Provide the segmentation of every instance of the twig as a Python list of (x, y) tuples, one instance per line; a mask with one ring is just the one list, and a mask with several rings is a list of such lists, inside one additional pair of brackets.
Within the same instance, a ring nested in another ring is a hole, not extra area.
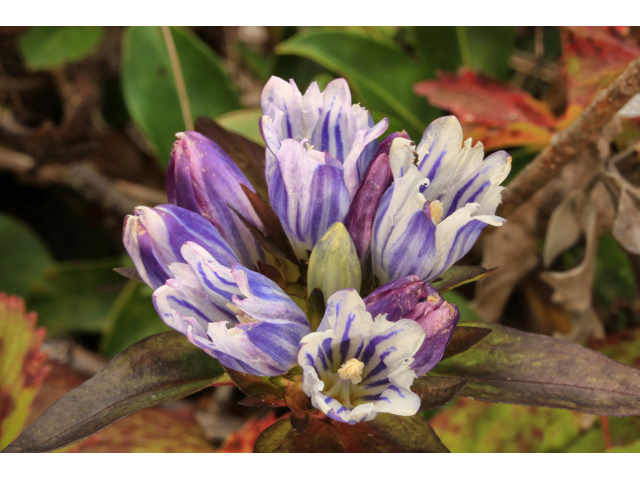
[(571, 161), (577, 153), (581, 151), (598, 138), (601, 131), (614, 116), (634, 95), (640, 91), (640, 58), (632, 62), (622, 74), (605, 89), (601, 91), (577, 120), (567, 129), (553, 136), (549, 145), (524, 169), (519, 173), (509, 185), (503, 196), (503, 204), (497, 213), (502, 216), (508, 217), (523, 203), (560, 172), (561, 168)]
[(185, 84), (180, 64), (178, 55), (169, 26), (162, 26), (161, 28), (168, 51), (178, 94), (184, 121), (187, 130), (194, 130), (194, 122), (191, 113)]

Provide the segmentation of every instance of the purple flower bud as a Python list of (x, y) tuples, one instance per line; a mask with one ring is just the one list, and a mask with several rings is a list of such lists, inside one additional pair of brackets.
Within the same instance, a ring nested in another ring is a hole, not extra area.
[(374, 155), (372, 160), (363, 176), (363, 179), (352, 201), (348, 212), (344, 220), (344, 224), (353, 240), (361, 262), (369, 257), (374, 219), (382, 196), (393, 181), (393, 177), (389, 162), (389, 154), (392, 142), (397, 137), (411, 139), (404, 131), (391, 134), (382, 141)]
[(386, 319), (392, 322), (396, 322), (402, 319), (410, 319), (416, 321), (422, 328), (425, 333), (425, 338), (423, 344), (415, 355), (411, 367), (419, 377), (432, 370), (441, 359), (449, 343), (460, 317), (458, 309), (455, 305), (447, 303), (433, 286), (423, 282), (416, 276), (407, 276), (385, 285), (377, 289), (364, 299), (367, 310), (374, 318), (381, 314), (387, 314)]
[(196, 132), (188, 131), (175, 135), (179, 138), (174, 144), (167, 173), (167, 192), (170, 203), (200, 214), (217, 228), (244, 265), (250, 266), (263, 259), (262, 251), (253, 236), (229, 206), (262, 231), (263, 225), (243, 190), (243, 186), (255, 192), (249, 181), (226, 153), (216, 143)]
[(154, 208), (146, 207), (136, 207), (133, 215), (128, 215), (125, 219), (123, 229), (123, 243), (142, 279), (154, 289), (164, 285), (166, 280), (173, 277), (168, 266), (176, 262), (185, 262), (180, 252), (184, 242), (191, 241), (207, 249), (216, 260), (224, 266), (229, 267), (238, 262), (237, 257), (215, 227), (199, 215), (183, 208), (171, 205), (162, 205)]

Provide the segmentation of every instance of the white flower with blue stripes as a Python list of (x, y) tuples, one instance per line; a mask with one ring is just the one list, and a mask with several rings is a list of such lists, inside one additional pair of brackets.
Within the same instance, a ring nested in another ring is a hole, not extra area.
[(324, 317), (317, 331), (307, 335), (301, 340), (298, 361), (303, 369), (303, 390), (311, 399), (312, 404), (332, 419), (350, 424), (373, 420), (380, 411), (409, 417), (417, 413), (421, 402), (419, 396), (410, 390), (416, 375), (411, 366), (415, 355), (423, 344), (425, 333), (422, 327), (414, 320), (402, 319), (395, 322), (387, 321), (385, 315), (378, 315), (375, 319), (367, 312), (363, 300), (352, 288), (334, 293), (329, 299)]
[(486, 225), (501, 226), (506, 220), (494, 214), (501, 200), (502, 183), (511, 169), (511, 158), (504, 150), (494, 153), (483, 160), (483, 146), (479, 141), (472, 147), (471, 138), (462, 143), (463, 133), (459, 122), (453, 115), (433, 121), (426, 130), (417, 149), (411, 140), (395, 138), (388, 157), (395, 182), (384, 194), (375, 217), (372, 241), (372, 259), (374, 272), (381, 284), (410, 275), (416, 275), (426, 282), (435, 279), (469, 251)]

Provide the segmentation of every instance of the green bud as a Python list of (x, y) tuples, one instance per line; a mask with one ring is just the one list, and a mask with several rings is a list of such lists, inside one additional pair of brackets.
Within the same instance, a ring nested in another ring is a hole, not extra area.
[(331, 295), (337, 291), (348, 288), (353, 288), (359, 292), (361, 285), (362, 276), (360, 263), (355, 246), (343, 223), (337, 222), (330, 227), (315, 246), (310, 256), (307, 281), (309, 296), (316, 287), (323, 292), (325, 304)]

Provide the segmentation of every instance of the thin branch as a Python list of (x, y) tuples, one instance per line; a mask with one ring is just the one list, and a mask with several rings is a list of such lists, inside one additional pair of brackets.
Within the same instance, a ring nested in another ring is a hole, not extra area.
[(562, 168), (574, 158), (576, 154), (598, 139), (601, 131), (605, 126), (616, 114), (636, 93), (640, 92), (640, 58), (632, 62), (622, 74), (605, 89), (601, 90), (594, 100), (574, 123), (567, 129), (553, 136), (549, 145), (528, 165), (519, 173), (509, 185), (503, 196), (503, 202), (497, 214), (507, 218), (521, 205), (559, 173)]
[(191, 113), (185, 84), (178, 55), (169, 26), (162, 26), (161, 28), (170, 58), (171, 66), (173, 72), (181, 108), (184, 121), (187, 130), (194, 130), (194, 122)]

